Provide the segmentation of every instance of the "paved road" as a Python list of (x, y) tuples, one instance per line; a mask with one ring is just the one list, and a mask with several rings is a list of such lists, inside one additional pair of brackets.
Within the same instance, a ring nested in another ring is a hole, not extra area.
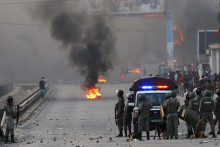
[[(115, 84), (113, 85), (100, 85), (104, 99), (102, 100), (87, 100), (80, 88), (80, 85), (59, 85), (55, 86), (58, 90), (56, 95), (52, 98), (49, 99), (43, 104), (39, 108), (29, 120), (16, 129), (15, 133), (18, 143), (16, 144), (8, 144), (4, 146), (14, 146), (31, 147), (38, 146), (47, 147), (74, 146), (83, 145), (86, 147), (112, 147), (119, 146), (121, 147), (136, 146), (140, 147), (145, 146), (189, 146), (219, 146), (219, 140), (207, 139), (208, 143), (202, 143), (204, 140), (186, 140), (181, 134), (179, 140), (159, 140), (143, 141), (141, 142), (137, 141), (127, 142), (126, 138), (115, 138), (118, 132), (114, 122), (114, 113), (113, 109), (117, 100), (115, 97), (115, 89), (121, 88), (127, 91), (129, 84)], [(181, 121), (179, 129), (179, 133), (185, 133), (185, 123)], [(109, 137), (113, 137), (112, 141), (110, 141)]]

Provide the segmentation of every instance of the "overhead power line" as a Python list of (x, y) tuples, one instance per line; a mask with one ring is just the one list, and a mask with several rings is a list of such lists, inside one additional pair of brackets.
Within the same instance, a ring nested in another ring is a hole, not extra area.
[(20, 5), (31, 4), (46, 3), (57, 3), (68, 2), (77, 1), (81, 1), (79, 0), (52, 0), (48, 1), (39, 1), (25, 2), (13, 2), (9, 3), (11, 2), (4, 3), (0, 3), (0, 6), (7, 5)]

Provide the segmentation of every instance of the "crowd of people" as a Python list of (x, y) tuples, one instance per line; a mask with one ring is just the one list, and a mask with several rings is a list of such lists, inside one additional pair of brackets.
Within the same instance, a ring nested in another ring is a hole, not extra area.
[[(212, 138), (216, 138), (215, 126), (218, 124), (218, 129), (217, 134), (220, 134), (220, 73), (212, 75), (211, 74), (210, 70), (206, 70), (204, 75), (200, 77), (198, 73), (198, 69), (190, 65), (187, 69), (185, 65), (184, 67), (175, 72), (171, 72), (164, 76), (174, 81), (178, 85), (178, 89), (166, 94), (166, 99), (163, 105), (163, 110), (166, 114), (165, 125), (166, 129), (165, 134), (165, 139), (171, 139), (174, 137), (178, 140), (178, 111), (180, 107), (180, 103), (176, 97), (178, 93), (181, 97), (185, 97), (185, 106), (194, 112), (196, 117), (200, 118), (198, 122), (194, 123), (187, 122), (186, 125), (187, 130), (187, 134), (186, 138), (206, 138), (205, 133), (207, 121), (210, 124), (211, 130), (208, 134), (212, 135)], [(134, 96), (129, 95), (127, 105), (125, 103), (124, 105), (123, 90), (116, 91), (119, 98), (117, 105), (117, 109), (118, 109), (120, 113), (116, 113), (117, 124), (119, 127), (119, 134), (117, 137), (123, 137), (123, 124), (127, 126), (125, 119), (129, 119), (129, 134), (131, 134), (132, 111), (126, 111), (129, 106), (128, 103), (134, 103)], [(152, 104), (146, 100), (146, 95), (140, 95), (139, 99), (138, 116), (137, 114), (138, 124), (138, 133), (137, 138), (142, 140), (142, 131), (145, 130), (146, 132), (147, 140), (149, 140), (149, 123), (145, 123), (150, 121), (149, 114), (151, 107), (152, 109)], [(128, 129), (124, 128), (125, 132), (125, 136), (127, 136), (127, 130)], [(126, 117), (128, 112), (130, 117)], [(134, 108), (134, 105), (131, 107)], [(216, 98), (215, 93), (217, 96)]]
[(185, 66), (181, 66), (174, 71), (170, 71), (169, 74), (165, 72), (164, 71), (163, 77), (171, 79), (174, 81), (175, 81), (176, 85), (178, 85), (178, 91), (177, 89), (178, 94), (182, 97), (184, 97), (184, 93), (191, 92), (193, 92), (194, 89), (199, 87), (202, 88), (203, 92), (205, 90), (209, 90), (211, 93), (211, 98), (213, 98), (213, 96), (217, 89), (220, 89), (220, 73), (211, 75), (211, 70), (209, 69), (205, 70), (204, 75), (203, 75), (200, 77), (197, 66), (194, 66), (193, 64), (191, 65)]

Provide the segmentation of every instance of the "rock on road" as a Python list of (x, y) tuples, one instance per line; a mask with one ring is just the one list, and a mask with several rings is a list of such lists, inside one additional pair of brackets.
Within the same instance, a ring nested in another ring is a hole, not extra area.
[[(220, 146), (220, 140), (216, 139), (202, 139), (186, 140), (183, 135), (180, 135), (179, 140), (153, 140), (151, 136), (151, 141), (134, 141), (128, 142), (125, 137), (119, 138), (114, 137), (118, 134), (117, 126), (115, 125), (114, 114), (114, 106), (117, 101), (115, 94), (116, 89), (123, 89), (127, 94), (130, 84), (114, 84), (98, 85), (101, 89), (104, 99), (100, 100), (87, 100), (79, 85), (75, 84), (76, 85), (56, 85), (55, 87), (57, 91), (55, 96), (46, 100), (34, 113), (27, 121), (19, 126), (15, 130), (15, 136), (18, 143), (14, 144), (2, 144), (2, 146), (13, 147), (11, 146), (32, 147), (53, 147), (70, 146), (101, 147), (114, 147), (118, 146), (122, 147), (126, 147), (158, 146), (190, 146)], [(186, 134), (186, 129), (185, 122), (180, 121), (179, 132), (181, 134)], [(207, 125), (207, 129), (209, 132), (209, 125)], [(155, 134), (152, 130), (151, 135)], [(202, 141), (208, 141), (207, 143)], [(144, 137), (145, 133), (143, 133)]]

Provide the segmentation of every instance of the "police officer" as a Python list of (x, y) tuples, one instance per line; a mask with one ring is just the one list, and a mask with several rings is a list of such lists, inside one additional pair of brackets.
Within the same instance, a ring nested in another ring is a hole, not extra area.
[[(190, 99), (188, 107), (189, 108), (198, 113), (199, 115), (199, 101), (195, 98), (196, 96), (194, 92), (191, 92), (189, 95)], [(188, 133), (188, 134), (186, 138), (191, 138), (193, 134), (193, 128), (195, 132), (195, 126), (192, 126), (191, 123), (188, 127), (187, 125)]]
[(203, 96), (202, 95), (202, 88), (198, 87), (196, 90), (196, 98), (199, 102), (200, 105), (200, 100), (201, 100)]
[[(215, 131), (214, 123), (213, 118), (212, 112), (215, 110), (215, 106), (214, 102), (210, 97), (211, 95), (209, 90), (205, 90), (204, 92), (204, 96), (200, 101), (200, 113), (202, 118), (203, 130), (205, 133), (206, 125), (206, 124), (208, 120), (211, 126), (211, 133), (213, 138), (216, 138)], [(205, 137), (204, 135), (203, 137)]]
[(131, 130), (132, 114), (134, 106), (134, 95), (130, 93), (131, 94), (128, 94), (126, 95), (128, 99), (127, 103), (124, 110), (124, 127), (125, 137), (127, 137), (127, 127), (129, 131), (129, 135), (131, 134)]
[[(168, 115), (167, 114), (167, 111), (165, 105), (167, 100), (171, 97), (171, 93), (166, 93), (165, 96), (166, 100), (163, 102), (163, 106), (164, 116)], [(166, 118), (165, 119), (166, 121)]]
[(152, 104), (146, 101), (146, 96), (145, 94), (141, 94), (139, 97), (139, 101), (140, 101), (138, 108), (138, 132), (139, 140), (142, 140), (142, 133), (143, 129), (145, 129), (147, 136), (147, 140), (150, 140), (149, 125), (149, 113), (150, 109), (154, 106)]
[(218, 129), (219, 129), (217, 133), (218, 134), (220, 134), (220, 89), (217, 89), (216, 94), (217, 92), (217, 98), (215, 100), (215, 104), (216, 108), (214, 112), (214, 113), (216, 117), (215, 122), (214, 120), (214, 125), (216, 125), (218, 121)]
[(15, 143), (14, 138), (14, 123), (15, 113), (13, 105), (13, 98), (12, 96), (8, 96), (7, 99), (7, 101), (4, 107), (4, 108), (6, 115), (6, 120), (7, 124), (6, 129), (5, 139), (5, 143), (9, 142), (8, 138), (9, 136), (9, 132), (11, 136), (11, 143)]
[(176, 98), (177, 93), (175, 92), (177, 91), (173, 90), (171, 92), (171, 98), (170, 98), (166, 101), (165, 106), (167, 110), (168, 115), (167, 118), (167, 134), (166, 139), (169, 139), (170, 136), (171, 140), (173, 136), (171, 136), (173, 131), (174, 133), (175, 139), (178, 139), (178, 118), (177, 111), (180, 105), (180, 103)]
[(124, 103), (124, 96), (123, 98), (124, 91), (119, 89), (119, 90), (116, 91), (116, 93), (118, 97), (118, 103), (116, 104), (116, 108), (117, 112), (116, 113), (116, 118), (118, 119), (117, 126), (118, 124), (119, 134), (115, 137), (123, 137), (123, 122), (124, 108), (125, 104)]
[[(165, 106), (167, 100), (171, 97), (171, 93), (166, 93), (165, 96), (166, 99), (163, 103), (163, 105), (164, 116), (163, 120), (164, 120), (163, 127), (164, 127), (166, 131), (164, 131), (164, 136), (167, 136), (167, 126), (166, 128), (167, 117), (168, 113), (167, 115), (167, 110)], [(173, 134), (172, 135), (173, 137)]]

